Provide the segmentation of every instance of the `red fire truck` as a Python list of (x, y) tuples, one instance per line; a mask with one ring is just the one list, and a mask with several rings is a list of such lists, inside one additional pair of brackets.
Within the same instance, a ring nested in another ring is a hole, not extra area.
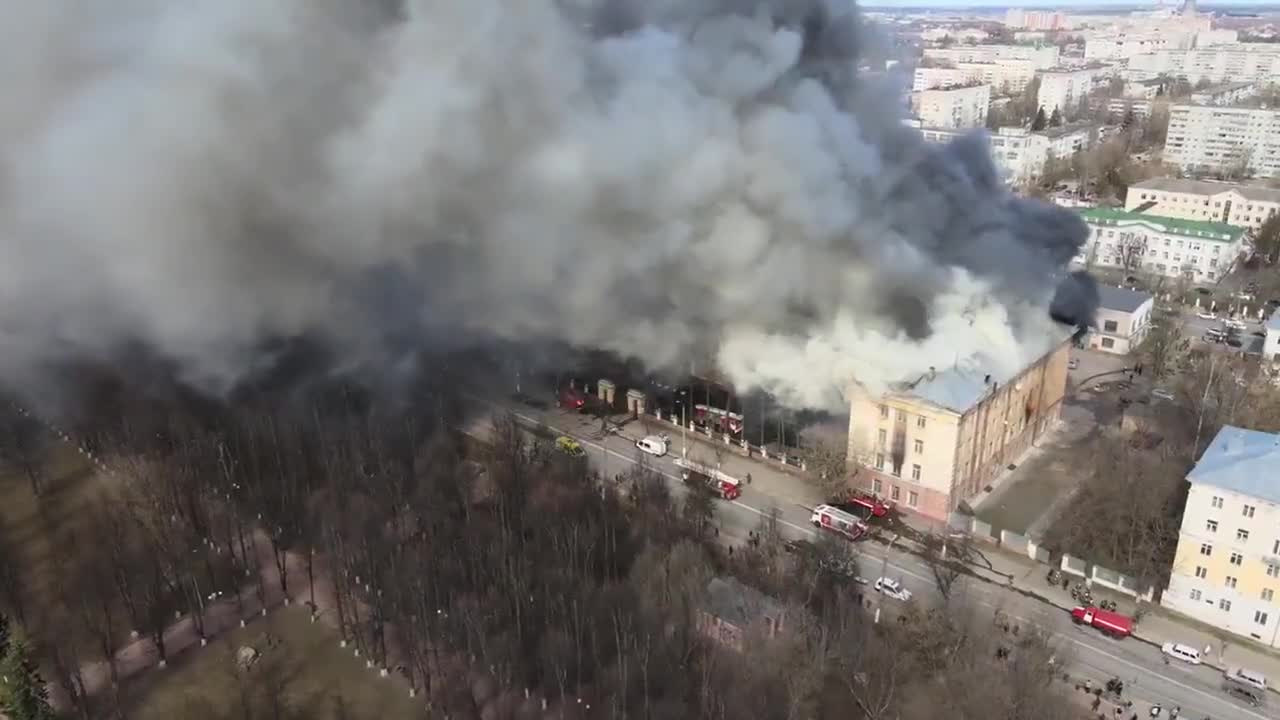
[(586, 395), (572, 386), (567, 385), (561, 388), (557, 399), (557, 403), (559, 407), (569, 410), (582, 412), (586, 405)]
[(1089, 625), (1100, 630), (1105, 634), (1121, 639), (1130, 636), (1133, 630), (1133, 620), (1127, 616), (1092, 606), (1076, 607), (1070, 611), (1075, 624)]
[(868, 529), (867, 525), (859, 518), (852, 514), (830, 505), (823, 504), (816, 507), (811, 514), (810, 522), (816, 527), (834, 532), (843, 536), (852, 541), (856, 541), (865, 535)]
[(740, 434), (744, 427), (744, 416), (740, 414), (704, 404), (696, 404), (694, 408), (694, 422), (700, 425), (709, 426), (713, 431), (735, 435)]
[(681, 468), (683, 480), (687, 483), (702, 482), (711, 487), (714, 492), (722, 498), (728, 500), (734, 500), (741, 496), (742, 490), (742, 484), (740, 480), (726, 474), (714, 467), (686, 458), (676, 458), (674, 462), (677, 467)]

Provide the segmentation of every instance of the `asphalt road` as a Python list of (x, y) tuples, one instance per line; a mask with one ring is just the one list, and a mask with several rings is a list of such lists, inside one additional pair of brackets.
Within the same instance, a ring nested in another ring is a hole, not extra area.
[[(1270, 707), (1254, 708), (1225, 695), (1220, 688), (1221, 674), (1210, 668), (1189, 666), (1176, 661), (1166, 665), (1158, 648), (1136, 639), (1113, 640), (1090, 628), (1076, 626), (1063, 610), (984, 580), (965, 578), (964, 596), (980, 610), (1001, 611), (1023, 624), (1039, 626), (1055, 633), (1067, 653), (1072, 676), (1094, 679), (1095, 685), (1117, 676), (1126, 683), (1125, 696), (1135, 705), (1122, 716), (1127, 719), (1133, 711), (1145, 718), (1151, 705), (1158, 703), (1167, 710), (1180, 705), (1182, 717), (1192, 720), (1251, 720), (1278, 717)], [(507, 401), (473, 397), (498, 412), (513, 411), (521, 422), (546, 426), (578, 439), (603, 477), (610, 477), (642, 462), (671, 481), (678, 494), (685, 490), (674, 462), (679, 453), (680, 438), (673, 438), (674, 453), (660, 459), (639, 452), (630, 439), (616, 435), (598, 437), (599, 422), (585, 423), (583, 417), (560, 412), (550, 405), (544, 410)], [(739, 500), (717, 502), (717, 519), (723, 533), (743, 539), (777, 508), (782, 534), (788, 539), (813, 539), (817, 531), (809, 524), (810, 508), (759, 492), (756, 486), (746, 486)], [(909, 553), (863, 541), (855, 546), (863, 575), (873, 579), (883, 573), (899, 579), (917, 598), (936, 597), (936, 587), (924, 562)], [(469, 431), (482, 433), (487, 430), (487, 421), (477, 421)], [(760, 464), (759, 473), (778, 472)], [(1110, 714), (1112, 706), (1104, 704), (1102, 710)]]

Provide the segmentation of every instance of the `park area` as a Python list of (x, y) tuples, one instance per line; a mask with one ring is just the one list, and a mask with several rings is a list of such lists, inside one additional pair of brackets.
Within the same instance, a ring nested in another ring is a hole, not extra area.
[(276, 720), (404, 720), (426, 717), (424, 701), (408, 697), (408, 685), (399, 677), (381, 677), (348, 649), (340, 648), (337, 632), (322, 623), (311, 623), (306, 607), (294, 606), (276, 611), (211, 641), (206, 648), (181, 653), (165, 670), (152, 670), (130, 681), (123, 702), (130, 720), (237, 720), (261, 717)]

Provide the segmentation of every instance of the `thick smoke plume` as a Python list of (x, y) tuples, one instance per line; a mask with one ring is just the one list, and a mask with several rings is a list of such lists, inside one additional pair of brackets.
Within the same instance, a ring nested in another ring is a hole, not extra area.
[[(1072, 214), (1005, 193), (981, 138), (930, 147), (902, 123), (902, 88), (890, 77), (857, 71), (869, 41), (853, 10), (809, 1), (601, 0), (502, 2), (495, 0), (1, 0), (0, 58), (7, 81), (0, 126), (0, 371), (12, 382), (66, 357), (110, 358), (139, 343), (175, 363), (190, 383), (219, 392), (269, 361), (272, 342), (299, 337), (320, 343), (351, 367), (376, 368), (409, 342), (458, 343), (490, 337), (606, 348), (662, 369), (708, 353), (741, 389), (764, 388), (792, 405), (831, 406), (852, 377), (872, 389), (978, 353), (1014, 367), (1043, 352), (1053, 334), (1048, 308), (1085, 233)], [(1087, 316), (1087, 289), (1073, 288), (1062, 314)]]

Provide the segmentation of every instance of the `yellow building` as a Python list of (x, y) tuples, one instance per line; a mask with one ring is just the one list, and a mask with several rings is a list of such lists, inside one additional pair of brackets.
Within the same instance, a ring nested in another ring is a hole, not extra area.
[(1028, 449), (1057, 420), (1066, 385), (1069, 339), (1066, 335), (1050, 351), (1014, 375), (996, 375), (984, 369), (978, 360), (931, 372), (880, 397), (856, 394), (851, 404), (848, 455), (849, 468), (858, 468), (853, 480), (856, 487), (875, 493), (903, 508), (944, 522), (962, 501), (971, 499)]
[(1280, 464), (1280, 435), (1226, 426), (1218, 433), (1187, 477), (1190, 486), (1170, 582), (1160, 602), (1167, 607), (1224, 630), (1275, 647), (1280, 626), (1280, 517), (1280, 482), (1275, 473)]

